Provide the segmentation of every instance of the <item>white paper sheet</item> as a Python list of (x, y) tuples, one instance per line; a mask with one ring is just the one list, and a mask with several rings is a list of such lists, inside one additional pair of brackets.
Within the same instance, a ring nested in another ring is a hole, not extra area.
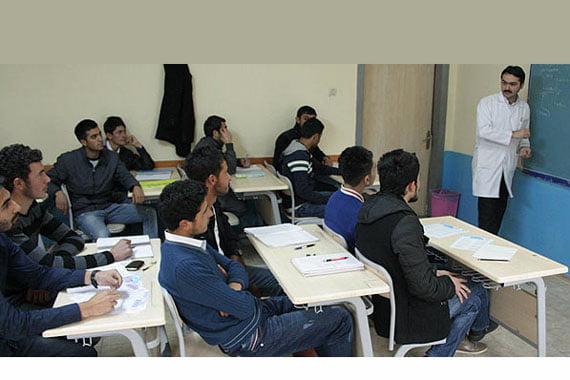
[(464, 235), (456, 239), (454, 243), (450, 245), (450, 248), (465, 250), (469, 250), (476, 251), (480, 248), (487, 244), (491, 243), (494, 239), (491, 239), (475, 236)]
[(445, 224), (441, 223), (434, 223), (432, 224), (424, 225), (424, 234), (430, 238), (444, 238), (460, 234), (467, 232), (466, 230), (460, 228)]
[(512, 247), (496, 246), (498, 245), (487, 244), (476, 251), (472, 256), (480, 260), (489, 261), (504, 261), (506, 262), (511, 260), (517, 250), (516, 248)]
[(318, 238), (305, 231), (301, 227), (287, 223), (271, 226), (247, 228), (244, 229), (245, 232), (253, 235), (257, 238), (264, 244), (270, 247), (280, 247), (297, 244), (308, 243), (318, 241)]

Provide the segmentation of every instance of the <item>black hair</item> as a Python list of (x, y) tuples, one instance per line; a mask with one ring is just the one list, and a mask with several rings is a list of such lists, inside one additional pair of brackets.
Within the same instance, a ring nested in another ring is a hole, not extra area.
[(87, 131), (98, 127), (97, 123), (93, 120), (89, 119), (84, 119), (79, 122), (76, 126), (74, 130), (75, 135), (79, 141), (84, 140), (86, 139)]
[(205, 146), (191, 152), (185, 160), (185, 170), (189, 178), (195, 180), (205, 183), (206, 179), (212, 174), (217, 177), (219, 176), (225, 158), (223, 154), (220, 150), (210, 146)]
[(304, 105), (299, 108), (296, 115), (299, 119), (302, 115), (306, 114), (311, 115), (317, 115), (316, 111), (313, 107), (306, 105)]
[(180, 221), (184, 220), (193, 221), (196, 217), (207, 194), (207, 188), (203, 183), (193, 180), (179, 180), (168, 185), (162, 190), (157, 207), (159, 216), (165, 225), (169, 230), (176, 230), (179, 226)]
[(352, 186), (356, 186), (361, 182), (363, 178), (370, 174), (373, 166), (373, 155), (371, 151), (361, 146), (355, 146), (344, 149), (339, 158), (339, 168), (342, 176), (345, 183)]
[(503, 75), (506, 74), (510, 74), (518, 78), (522, 86), (523, 83), (524, 85), (525, 79), (525, 73), (523, 69), (519, 66), (507, 66), (501, 73), (500, 79), (501, 78), (502, 80)]
[(315, 133), (322, 134), (324, 127), (323, 123), (318, 119), (316, 117), (308, 120), (301, 126), (300, 131), (300, 137), (305, 138), (311, 138)]
[(108, 117), (104, 124), (103, 128), (105, 133), (110, 133), (112, 134), (117, 127), (122, 126), (126, 126), (122, 119), (120, 117), (116, 116), (111, 116), (109, 117)]
[(204, 123), (204, 132), (205, 136), (210, 137), (214, 136), (213, 135), (214, 130), (215, 130), (219, 131), (221, 127), (222, 122), (225, 122), (226, 120), (219, 116), (213, 115), (208, 117)]
[(36, 149), (32, 149), (28, 146), (20, 144), (14, 144), (3, 148), (0, 152), (0, 175), (6, 178), (5, 188), (12, 193), (14, 185), (14, 180), (19, 177), (27, 183), (30, 170), (29, 165), (34, 162), (38, 162), (42, 161), (42, 154), (40, 150)]
[(410, 182), (417, 181), (420, 165), (415, 153), (411, 153), (400, 149), (396, 149), (385, 154), (380, 158), (377, 165), (377, 169), (380, 182), (380, 191), (383, 193), (389, 193), (397, 195), (405, 195), (405, 190)]

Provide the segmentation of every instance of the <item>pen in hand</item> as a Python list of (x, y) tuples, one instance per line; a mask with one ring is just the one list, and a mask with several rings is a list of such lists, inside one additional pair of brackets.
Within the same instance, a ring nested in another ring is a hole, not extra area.
[(315, 246), (315, 244), (306, 244), (308, 245), (300, 246), (293, 249), (297, 250), (303, 249)]

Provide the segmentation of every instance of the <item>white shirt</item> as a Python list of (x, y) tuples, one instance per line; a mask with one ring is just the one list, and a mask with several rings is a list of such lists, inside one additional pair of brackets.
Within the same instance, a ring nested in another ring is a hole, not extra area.
[(512, 138), (512, 132), (522, 128), (529, 128), (530, 110), (527, 102), (518, 97), (514, 104), (509, 104), (504, 95), (500, 92), (481, 99), (477, 107), (477, 122), (476, 143), (472, 162), (473, 184), (473, 195), (478, 197), (499, 198), (501, 176), (503, 175), (510, 197), (513, 197), (512, 189), (512, 182), (518, 159), (518, 152), (521, 147), (530, 147), (529, 139), (522, 139)]
[(219, 232), (216, 213), (214, 206), (212, 205), (211, 207), (213, 212), (214, 224), (214, 234), (218, 248), (218, 252), (222, 255), (224, 255), (224, 253), (220, 243)]
[(199, 248), (205, 251), (206, 249), (206, 244), (207, 244), (205, 240), (194, 239), (189, 237), (185, 237), (180, 235), (170, 233), (167, 231), (164, 232), (165, 236), (165, 240), (176, 243), (179, 243), (192, 246), (198, 248)]

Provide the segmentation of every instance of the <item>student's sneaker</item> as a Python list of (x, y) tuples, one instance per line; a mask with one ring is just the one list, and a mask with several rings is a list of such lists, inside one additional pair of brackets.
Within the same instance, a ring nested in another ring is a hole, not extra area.
[(499, 325), (495, 322), (491, 320), (488, 327), (481, 331), (476, 331), (472, 330), (470, 331), (468, 336), (469, 340), (473, 342), (477, 342), (483, 339), (484, 336), (488, 334), (497, 329)]
[(481, 354), (487, 351), (488, 348), (486, 344), (479, 342), (473, 342), (468, 339), (469, 338), (464, 338), (458, 347), (456, 351), (456, 352), (461, 353), (475, 355)]

